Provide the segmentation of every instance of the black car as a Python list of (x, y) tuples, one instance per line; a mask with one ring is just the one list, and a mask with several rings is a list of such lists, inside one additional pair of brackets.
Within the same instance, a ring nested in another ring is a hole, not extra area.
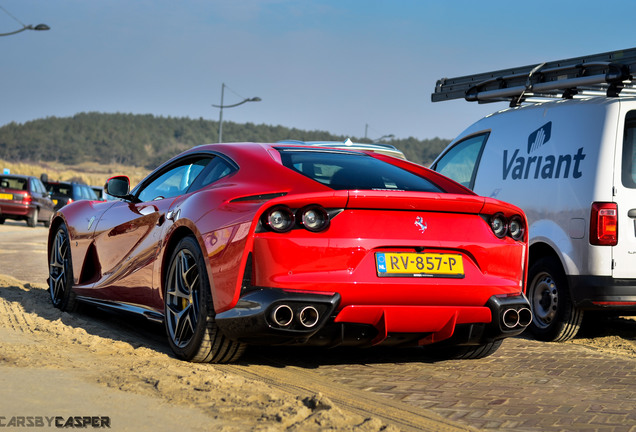
[(4, 223), (6, 219), (19, 220), (26, 220), (28, 227), (35, 227), (39, 221), (48, 227), (54, 211), (54, 205), (47, 191), (41, 181), (36, 177), (24, 175), (18, 175), (2, 174), (0, 177), (0, 224)]
[(99, 200), (92, 188), (85, 184), (70, 182), (45, 182), (46, 188), (49, 192), (55, 206), (55, 211), (72, 202), (80, 200)]

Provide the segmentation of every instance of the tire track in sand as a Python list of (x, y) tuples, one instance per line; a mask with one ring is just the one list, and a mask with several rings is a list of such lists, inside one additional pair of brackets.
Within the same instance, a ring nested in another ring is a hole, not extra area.
[(331, 400), (338, 406), (367, 418), (371, 414), (375, 417), (404, 431), (457, 432), (462, 431), (477, 431), (477, 429), (449, 420), (430, 411), (425, 410), (372, 393), (366, 392), (333, 382), (325, 382), (324, 376), (303, 368), (281, 364), (272, 366), (252, 364), (248, 366), (230, 365), (213, 365), (217, 369), (239, 375), (253, 380), (260, 381), (291, 394), (311, 397), (319, 393)]
[(27, 313), (22, 305), (17, 302), (14, 302), (0, 297), (0, 326), (24, 333), (34, 333), (35, 323), (32, 315)]

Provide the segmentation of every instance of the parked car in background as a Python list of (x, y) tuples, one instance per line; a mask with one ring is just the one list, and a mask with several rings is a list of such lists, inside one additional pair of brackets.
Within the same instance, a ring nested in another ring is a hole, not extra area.
[(81, 302), (133, 313), (164, 323), (170, 347), (178, 358), (201, 362), (236, 362), (247, 345), (387, 346), (419, 346), (435, 344), (440, 355), (467, 359), (485, 357), (496, 351), (504, 338), (520, 334), (532, 319), (525, 293), (527, 250), (526, 217), (518, 207), (478, 195), (450, 179), (412, 162), (378, 153), (285, 144), (234, 143), (197, 146), (164, 163), (131, 190), (127, 176), (112, 177), (106, 184), (105, 191), (121, 200), (101, 202), (79, 201), (62, 208), (52, 220), (48, 243), (50, 297), (54, 306), (70, 312)]
[(104, 195), (103, 186), (90, 186), (96, 196), (98, 200), (106, 199)]
[(54, 211), (54, 205), (49, 195), (41, 181), (37, 178), (32, 176), (3, 174), (0, 177), (0, 224), (4, 223), (6, 219), (19, 220), (26, 220), (28, 227), (35, 227), (39, 221), (48, 227)]
[(74, 182), (62, 182), (50, 181), (45, 183), (46, 188), (49, 192), (55, 206), (55, 211), (72, 202), (80, 200), (97, 200), (102, 198), (98, 198), (92, 188), (88, 185)]

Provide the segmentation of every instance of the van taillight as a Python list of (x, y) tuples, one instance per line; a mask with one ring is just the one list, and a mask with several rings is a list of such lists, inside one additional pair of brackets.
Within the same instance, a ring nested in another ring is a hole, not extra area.
[(590, 231), (590, 243), (594, 245), (616, 246), (618, 237), (618, 218), (617, 203), (593, 203), (591, 208)]

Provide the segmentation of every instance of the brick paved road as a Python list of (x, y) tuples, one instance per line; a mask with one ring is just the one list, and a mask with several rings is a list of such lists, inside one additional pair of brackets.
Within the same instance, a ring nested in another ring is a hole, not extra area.
[(428, 361), (421, 358), (417, 350), (385, 351), (364, 351), (361, 357), (352, 351), (300, 352), (283, 349), (279, 357), (272, 360), (309, 369), (323, 377), (326, 382), (336, 382), (429, 410), (446, 418), (484, 430), (535, 431), (596, 431), (619, 432), (636, 431), (636, 359), (600, 353), (588, 347), (570, 344), (546, 343), (517, 338), (507, 339), (495, 355), (481, 360), (461, 361)]

